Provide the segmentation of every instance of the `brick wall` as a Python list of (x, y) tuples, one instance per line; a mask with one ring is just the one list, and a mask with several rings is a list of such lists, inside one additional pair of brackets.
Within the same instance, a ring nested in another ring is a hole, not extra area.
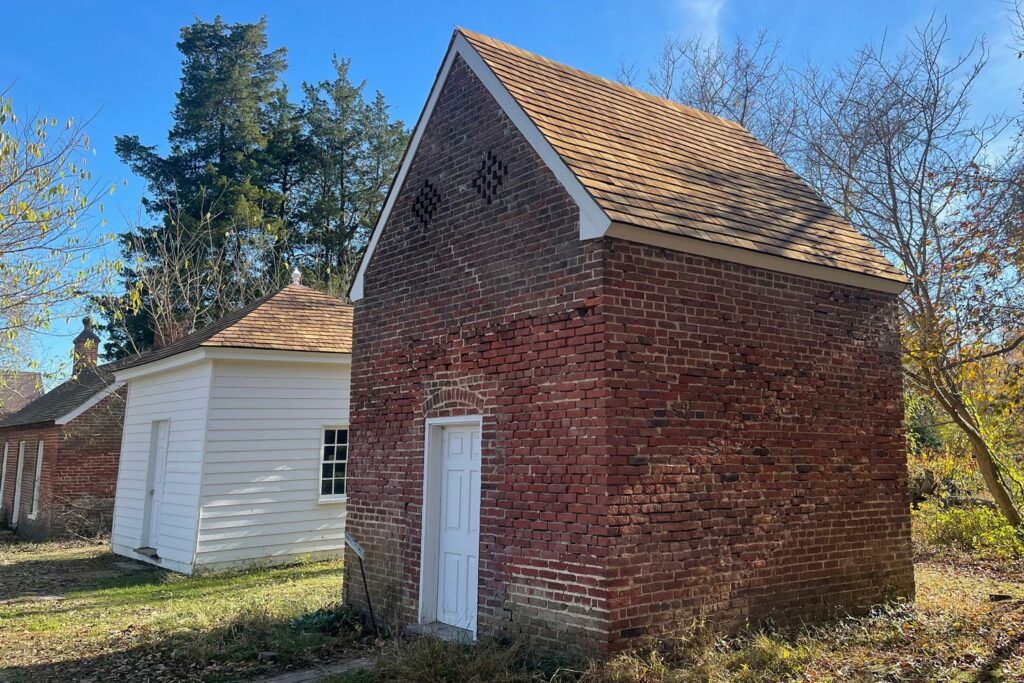
[(615, 376), (610, 437), (615, 447), (610, 469), (610, 522), (615, 532), (615, 552), (610, 555), (613, 641), (658, 631), (702, 612), (732, 625), (769, 616), (776, 620), (819, 616), (837, 607), (856, 611), (896, 595), (914, 596), (896, 297), (615, 240), (606, 263), (605, 315), (610, 372)]
[[(124, 406), (123, 395), (116, 395), (106, 399), (64, 427), (47, 424), (12, 427), (0, 430), (0, 453), (4, 442), (9, 444), (7, 474), (2, 498), (3, 522), (9, 523), (14, 499), (18, 446), (20, 441), (26, 441), (18, 529), (19, 534), (33, 539), (51, 538), (69, 535), (91, 536), (109, 532), (116, 484)], [(44, 441), (43, 464), (40, 482), (39, 513), (30, 518), (35, 477), (37, 446), (40, 437)]]
[(119, 392), (108, 397), (64, 427), (61, 437), (60, 456), (55, 465), (50, 496), (47, 500), (50, 527), (54, 532), (86, 536), (110, 533), (120, 453), (126, 389)]
[[(706, 609), (723, 622), (820, 614), (835, 605), (859, 609), (890, 594), (913, 593), (894, 298), (613, 240), (579, 241), (577, 208), (464, 64), (456, 61), (366, 274), (364, 298), (356, 304), (347, 528), (367, 550), (366, 569), (375, 608), (394, 624), (417, 621), (425, 417), (470, 414), (483, 415), (479, 633), (523, 635), (550, 646), (613, 649)], [(490, 204), (476, 194), (472, 179), (489, 151), (508, 164), (508, 174)], [(437, 190), (436, 213), (425, 227), (416, 215), (417, 197), (428, 180)], [(349, 575), (347, 599), (365, 605), (358, 576)], [(354, 571), (359, 564), (350, 551), (345, 565)]]
[[(0, 430), (0, 458), (2, 458), (2, 444), (8, 443), (8, 455), (3, 500), (3, 523), (9, 523), (12, 518), (16, 487), (19, 444), (24, 441), (24, 451), (18, 521), (19, 533), (31, 538), (45, 537), (45, 517), (43, 513), (51, 479), (50, 473), (57, 457), (59, 446), (59, 429), (50, 423), (45, 424), (11, 427)], [(32, 516), (32, 512), (38, 444), (41, 439), (43, 443), (43, 466), (40, 479), (39, 514)]]
[[(600, 490), (604, 489), (605, 470), (601, 465), (601, 320), (591, 305), (599, 284), (600, 246), (578, 241), (578, 213), (574, 203), (462, 62), (455, 63), (366, 276), (366, 297), (357, 303), (353, 375), (352, 441), (347, 528), (367, 550), (366, 568), (376, 608), (400, 623), (417, 621), (424, 429), (426, 417), (462, 414), (483, 414), (479, 631), (485, 635), (506, 631), (547, 636), (552, 642), (605, 640), (607, 598), (602, 579), (604, 547)], [(491, 204), (476, 193), (472, 180), (489, 150), (508, 166), (508, 172)], [(413, 213), (417, 195), (428, 179), (441, 193), (434, 222), (424, 228)], [(346, 582), (349, 600), (362, 603), (362, 587), (356, 575)], [(346, 567), (359, 566), (350, 552)]]

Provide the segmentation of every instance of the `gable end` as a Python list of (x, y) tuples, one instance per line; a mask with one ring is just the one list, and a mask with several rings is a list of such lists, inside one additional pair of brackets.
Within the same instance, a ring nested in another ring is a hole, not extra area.
[(457, 56), (466, 64), (563, 186), (579, 207), (580, 239), (590, 239), (604, 236), (611, 224), (611, 220), (584, 187), (479, 54), (460, 32), (456, 30), (422, 113), (416, 125), (413, 135), (363, 256), (349, 293), (350, 300), (355, 301), (362, 299), (365, 273), (403, 185), (441, 92)]

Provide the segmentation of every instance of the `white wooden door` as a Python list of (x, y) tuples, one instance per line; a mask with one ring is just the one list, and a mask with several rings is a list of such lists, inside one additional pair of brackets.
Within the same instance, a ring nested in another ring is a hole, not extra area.
[(438, 565), (437, 618), (440, 622), (475, 632), (477, 607), (480, 499), (481, 493), (480, 474), (481, 470), (479, 426), (448, 426), (443, 428), (440, 479), (441, 487)]
[(12, 526), (16, 526), (18, 522), (20, 514), (20, 506), (22, 490), (22, 481), (24, 465), (24, 460), (25, 444), (23, 441), (19, 443), (19, 447), (15, 479), (15, 484), (13, 506), (11, 521)]
[(156, 548), (158, 543), (159, 535), (160, 515), (164, 490), (164, 483), (169, 431), (169, 422), (165, 420), (153, 422), (152, 428), (146, 503), (142, 546)]

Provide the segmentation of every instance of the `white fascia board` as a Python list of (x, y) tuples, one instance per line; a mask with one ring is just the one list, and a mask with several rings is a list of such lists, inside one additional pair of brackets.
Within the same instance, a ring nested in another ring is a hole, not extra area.
[(351, 353), (312, 352), (266, 349), (258, 349), (227, 347), (200, 347), (190, 351), (147, 364), (120, 370), (115, 373), (115, 378), (121, 382), (178, 368), (198, 362), (210, 360), (227, 360), (250, 361), (319, 363), (351, 365)]
[(119, 381), (125, 381), (152, 374), (162, 372), (204, 360), (204, 349), (198, 348), (149, 363), (115, 371), (115, 379)]
[(259, 361), (274, 362), (291, 362), (351, 365), (351, 353), (316, 352), (224, 347), (204, 347), (205, 358), (213, 360)]
[(745, 265), (772, 271), (893, 294), (900, 294), (907, 286), (906, 282), (815, 264), (756, 251), (630, 225), (614, 223), (608, 231), (608, 236), (625, 240)]
[(350, 300), (357, 301), (363, 297), (365, 273), (395, 203), (456, 56), (461, 56), (465, 62), (578, 205), (580, 213), (580, 240), (602, 237), (611, 225), (611, 220), (587, 191), (511, 94), (464, 36), (456, 31), (411, 139), (398, 173), (371, 236), (349, 293)]
[(115, 381), (111, 385), (98, 392), (72, 411), (54, 420), (55, 424), (60, 425), (64, 425), (70, 422), (93, 407), (101, 401), (119, 390), (124, 385), (124, 381)]

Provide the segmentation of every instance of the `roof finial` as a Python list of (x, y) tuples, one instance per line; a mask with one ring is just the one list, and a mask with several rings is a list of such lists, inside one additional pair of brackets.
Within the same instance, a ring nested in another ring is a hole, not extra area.
[(297, 285), (301, 284), (302, 275), (298, 267), (295, 267), (291, 275), (291, 283)]

